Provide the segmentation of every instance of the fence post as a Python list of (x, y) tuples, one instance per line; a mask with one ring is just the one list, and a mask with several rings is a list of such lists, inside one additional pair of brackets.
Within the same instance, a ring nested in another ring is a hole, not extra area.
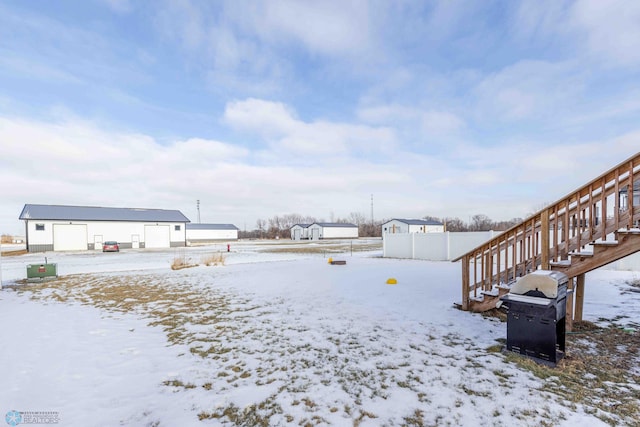
[(470, 292), (469, 287), (470, 278), (469, 271), (470, 258), (469, 255), (465, 255), (462, 259), (462, 310), (467, 311), (469, 310), (469, 296)]
[(545, 209), (541, 214), (541, 270), (550, 270), (549, 253), (550, 240), (549, 221), (549, 210)]
[(574, 281), (575, 279), (573, 277), (568, 280), (568, 292), (566, 302), (567, 306), (566, 307), (566, 314), (565, 323), (567, 332), (571, 332), (573, 330), (574, 310), (574, 289), (575, 291)]
[(415, 237), (417, 233), (410, 233), (411, 235), (411, 242), (412, 254), (411, 259), (416, 259), (415, 256)]
[(386, 247), (386, 243), (385, 234), (387, 234), (383, 232), (382, 234), (383, 246), (383, 258), (387, 256)]
[(585, 282), (585, 272), (576, 277), (575, 290), (575, 294), (574, 321), (582, 321), (583, 313), (584, 298)]
[(448, 231), (445, 232), (446, 251), (446, 260), (449, 261), (451, 260), (450, 245), (450, 232)]

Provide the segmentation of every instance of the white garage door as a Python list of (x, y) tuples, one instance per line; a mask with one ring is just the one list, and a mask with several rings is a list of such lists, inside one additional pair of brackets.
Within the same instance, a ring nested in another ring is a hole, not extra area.
[(168, 225), (164, 225), (162, 226), (145, 226), (145, 248), (170, 248), (170, 229)]
[(319, 240), (320, 236), (320, 229), (318, 228), (313, 228), (312, 231), (311, 239), (314, 240)]
[(61, 251), (84, 250), (88, 250), (87, 226), (82, 224), (78, 225), (74, 224), (53, 224), (53, 239), (54, 251)]

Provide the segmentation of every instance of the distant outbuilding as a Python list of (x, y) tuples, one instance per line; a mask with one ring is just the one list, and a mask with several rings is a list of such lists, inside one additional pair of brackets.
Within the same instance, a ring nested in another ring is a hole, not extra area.
[(382, 224), (382, 234), (389, 233), (393, 234), (398, 233), (423, 233), (444, 232), (445, 228), (444, 224), (440, 222), (432, 220), (412, 219), (393, 219)]
[(212, 224), (190, 223), (186, 225), (186, 237), (188, 245), (212, 243), (221, 241), (238, 240), (238, 236), (239, 228), (232, 224)]
[(186, 224), (191, 221), (178, 210), (126, 208), (75, 206), (26, 204), (18, 218), (25, 221), (27, 250), (31, 252), (93, 250), (101, 250), (104, 241), (117, 241), (121, 249), (130, 248), (158, 248), (181, 247), (186, 246)]
[(295, 224), (295, 225), (291, 227), (290, 232), (291, 230), (291, 239), (294, 240), (308, 240), (309, 236), (308, 229), (311, 224)]
[(350, 223), (314, 223), (308, 226), (308, 235), (310, 240), (331, 239), (351, 239), (359, 237), (359, 233), (358, 226)]

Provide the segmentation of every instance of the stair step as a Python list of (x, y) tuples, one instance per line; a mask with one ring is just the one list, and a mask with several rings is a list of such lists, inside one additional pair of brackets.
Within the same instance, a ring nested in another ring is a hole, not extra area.
[(552, 267), (563, 268), (567, 268), (571, 267), (571, 261), (569, 260), (562, 260), (560, 261), (551, 262), (548, 264)]
[(634, 228), (630, 229), (624, 229), (618, 230), (614, 233), (620, 234), (627, 235), (640, 235), (640, 229)]
[(569, 253), (569, 256), (574, 257), (578, 257), (583, 258), (588, 257), (592, 257), (594, 256), (593, 252), (573, 252)]
[(606, 240), (608, 241), (600, 241), (592, 242), (591, 244), (593, 248), (595, 256), (596, 255), (598, 255), (608, 251), (609, 248), (614, 248), (618, 246), (620, 242), (616, 241), (610, 241)]
[(611, 247), (616, 246), (620, 243), (617, 241), (595, 241), (597, 242), (592, 242), (591, 245), (595, 247), (597, 246), (604, 247)]

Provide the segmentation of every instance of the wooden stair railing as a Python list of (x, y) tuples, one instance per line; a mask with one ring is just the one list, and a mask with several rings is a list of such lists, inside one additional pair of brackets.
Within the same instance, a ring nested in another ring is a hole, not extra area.
[[(484, 293), (493, 293), (494, 286), (505, 285), (538, 268), (562, 270), (571, 278), (609, 263), (640, 250), (640, 230), (636, 229), (640, 221), (640, 204), (637, 199), (640, 194), (640, 152), (572, 193), (527, 218), (522, 222), (452, 261), (462, 261), (462, 310), (470, 310), (473, 302), (482, 299)], [(594, 248), (594, 252), (586, 252), (585, 247), (594, 243), (606, 249)], [(624, 236), (621, 244), (618, 236)]]

